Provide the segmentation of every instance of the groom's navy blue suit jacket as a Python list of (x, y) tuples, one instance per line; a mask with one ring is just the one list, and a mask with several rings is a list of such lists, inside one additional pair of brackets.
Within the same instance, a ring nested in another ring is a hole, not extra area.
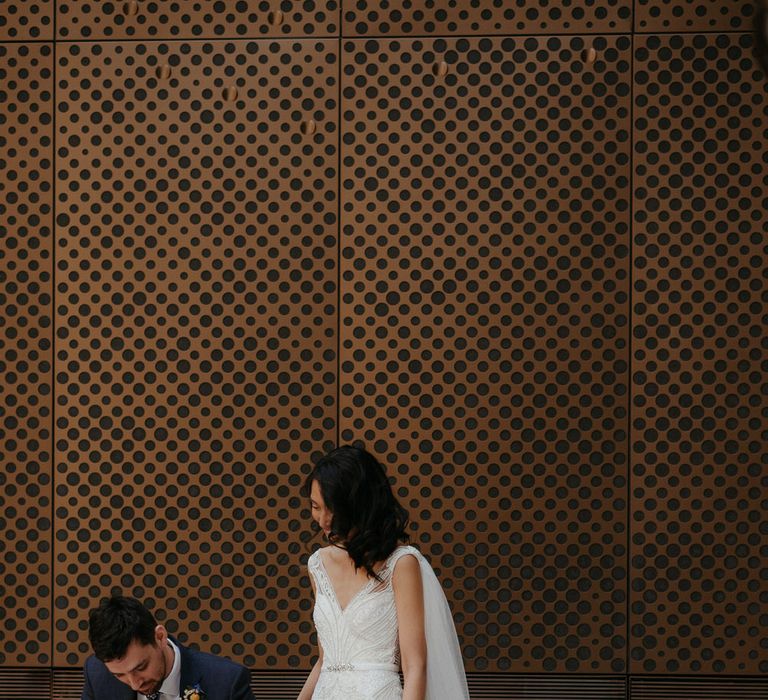
[[(232, 661), (184, 647), (173, 639), (181, 654), (181, 685), (179, 692), (180, 696), (185, 689), (198, 685), (203, 692), (205, 700), (255, 700), (249, 685), (249, 674), (246, 668)], [(113, 676), (101, 661), (92, 656), (85, 663), (85, 683), (82, 693), (82, 700), (136, 700), (137, 693)]]

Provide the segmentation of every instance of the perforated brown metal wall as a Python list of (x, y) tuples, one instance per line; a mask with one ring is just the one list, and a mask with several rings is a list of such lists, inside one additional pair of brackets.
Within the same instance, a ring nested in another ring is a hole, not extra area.
[(766, 83), (749, 34), (647, 37), (636, 48), (636, 145), (633, 422), (632, 666), (641, 671), (767, 672), (766, 647), (766, 469), (765, 395), (768, 364), (766, 353), (766, 205), (768, 201), (768, 97)]
[[(588, 41), (601, 57), (589, 66), (583, 62), (584, 39), (364, 40), (343, 43), (345, 64), (342, 86), (341, 433), (344, 442), (360, 436), (397, 470), (400, 495), (424, 527), (418, 539), (450, 582), (468, 657), (478, 668), (623, 671), (626, 599), (626, 460), (629, 215), (629, 40), (623, 37)], [(564, 123), (573, 124), (572, 139), (561, 139)]]
[(211, 38), (317, 36), (331, 36), (339, 34), (339, 5), (337, 0), (284, 0), (279, 3), (226, 0), (191, 2), (181, 2), (169, 0), (110, 2), (103, 0), (57, 0), (57, 20), (58, 37), (62, 39), (132, 39)]
[(511, 2), (472, 2), (421, 0), (392, 0), (382, 3), (365, 0), (350, 0), (343, 5), (343, 36), (412, 35), (538, 34), (586, 32), (631, 32), (632, 3), (627, 0), (616, 0), (577, 2), (566, 0), (560, 3), (539, 2), (535, 3)]
[(287, 40), (267, 42), (122, 44), (74, 43), (61, 52), (57, 77), (57, 196), (56, 509), (59, 546), (56, 553), (56, 660), (60, 665), (76, 663), (87, 650), (82, 624), (89, 603), (113, 588), (140, 591), (171, 618), (172, 632), (183, 630), (211, 649), (241, 657), (249, 666), (298, 665), (308, 638), (300, 633), (300, 530), (304, 527), (298, 490), (301, 465), (335, 439), (335, 295), (337, 120), (337, 57), (334, 44)]
[(1, 538), (0, 543), (0, 585), (2, 589), (0, 663), (36, 665), (51, 662), (52, 470), (51, 439), (52, 360), (52, 308), (53, 100), (53, 52), (48, 44), (4, 44), (0, 48), (0, 169), (3, 178), (0, 187), (0, 364), (0, 457), (2, 461), (0, 503)]
[[(768, 58), (754, 31), (757, 7), (748, 2), (380, 2), (9, 2), (0, 0), (0, 439), (3, 533), (0, 542), (0, 698), (30, 685), (13, 667), (78, 667), (87, 654), (86, 614), (100, 598), (118, 590), (145, 599), (181, 638), (248, 664), (263, 694), (309, 669), (314, 652), (307, 573), (309, 514), (298, 490), (310, 460), (338, 441), (360, 440), (384, 461), (412, 517), (414, 542), (431, 558), (454, 610), (474, 697), (657, 697), (671, 691), (643, 674), (662, 674), (692, 695), (701, 692), (687, 674), (757, 677), (749, 685), (709, 683), (725, 698), (760, 692), (768, 664), (766, 568), (766, 236), (768, 232)], [(64, 669), (59, 678), (40, 671), (37, 695), (75, 696), (80, 676)]]

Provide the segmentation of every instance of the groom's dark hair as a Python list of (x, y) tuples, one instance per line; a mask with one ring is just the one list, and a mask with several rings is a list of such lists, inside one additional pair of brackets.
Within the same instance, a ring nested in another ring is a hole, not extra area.
[(151, 612), (140, 602), (134, 598), (115, 596), (101, 602), (98, 608), (91, 610), (89, 614), (89, 639), (96, 657), (103, 662), (123, 658), (130, 644), (135, 640), (144, 645), (155, 645), (155, 630), (157, 623)]
[(325, 504), (332, 514), (330, 542), (345, 548), (357, 568), (364, 568), (371, 577), (379, 579), (374, 569), (376, 564), (385, 561), (401, 542), (407, 542), (409, 538), (405, 530), (408, 522), (408, 513), (396, 499), (384, 468), (372, 454), (358, 447), (347, 445), (334, 449), (318, 461), (307, 478), (303, 488), (305, 495), (309, 495), (313, 481), (317, 481)]

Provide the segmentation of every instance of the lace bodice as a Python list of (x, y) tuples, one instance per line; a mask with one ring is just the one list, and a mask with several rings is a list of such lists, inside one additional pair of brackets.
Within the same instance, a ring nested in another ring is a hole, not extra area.
[(313, 617), (324, 656), (322, 671), (313, 698), (329, 698), (351, 700), (358, 698), (401, 698), (401, 688), (398, 674), (399, 656), (397, 615), (392, 584), (392, 577), (397, 560), (403, 555), (417, 552), (411, 547), (404, 546), (396, 549), (377, 572), (381, 581), (370, 578), (342, 610), (329, 577), (325, 569), (320, 551), (316, 551), (309, 559), (308, 567), (315, 584), (316, 596)]

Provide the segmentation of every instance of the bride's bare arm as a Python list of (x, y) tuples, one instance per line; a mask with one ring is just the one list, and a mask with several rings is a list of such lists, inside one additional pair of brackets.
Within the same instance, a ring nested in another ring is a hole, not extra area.
[(427, 651), (425, 635), (423, 595), (420, 564), (414, 556), (406, 553), (396, 562), (393, 578), (393, 586), (398, 622), (400, 653), (404, 681), (403, 700), (423, 700), (426, 692), (427, 666)]
[(323, 663), (323, 651), (321, 646), (319, 646), (319, 657), (304, 685), (297, 699), (298, 700), (311, 700)]
[[(323, 663), (323, 650), (318, 640), (319, 657), (307, 679), (297, 699), (298, 700), (311, 700)], [(313, 595), (316, 595), (314, 580), (310, 574), (310, 581), (312, 585)]]

